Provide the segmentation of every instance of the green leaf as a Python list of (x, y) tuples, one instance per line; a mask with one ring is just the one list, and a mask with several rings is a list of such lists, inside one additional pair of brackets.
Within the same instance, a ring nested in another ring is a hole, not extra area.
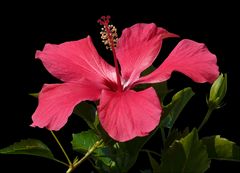
[(140, 84), (135, 87), (134, 90), (139, 91), (144, 90), (150, 87), (153, 87), (155, 90), (159, 98), (163, 101), (165, 97), (170, 91), (169, 91), (167, 86), (167, 82), (160, 82), (162, 83), (146, 84)]
[(152, 171), (148, 169), (144, 170), (140, 170), (140, 173), (152, 173)]
[(144, 145), (151, 137), (157, 130), (157, 129), (154, 131), (149, 135), (145, 137), (138, 137), (130, 141), (129, 141), (122, 143), (118, 143), (118, 147), (116, 150), (116, 155), (115, 153), (117, 164), (121, 169), (121, 172), (128, 172), (129, 169), (133, 166), (136, 161), (138, 157), (138, 155), (141, 149)]
[(182, 132), (177, 129), (172, 129), (172, 130), (168, 136), (165, 142), (165, 148), (167, 148), (176, 140), (180, 140), (180, 139), (185, 137), (189, 132), (189, 128), (187, 128), (189, 127), (185, 128), (183, 132)]
[(153, 158), (149, 152), (148, 153), (149, 160), (153, 171), (153, 173), (159, 173), (160, 168), (160, 164)]
[(156, 68), (152, 65), (151, 66), (147, 68), (147, 69), (142, 72), (140, 76), (143, 77), (141, 76), (145, 76), (153, 72)]
[[(84, 154), (98, 141), (100, 140), (100, 139), (93, 130), (89, 130), (77, 134), (73, 134), (73, 139), (71, 143), (72, 143), (73, 150), (81, 153)], [(110, 167), (110, 168), (115, 166), (115, 162), (109, 157), (109, 151), (107, 147), (106, 146), (102, 146), (94, 151), (92, 156), (96, 160), (94, 161), (99, 161), (104, 163), (106, 166)]]
[(37, 98), (38, 98), (39, 94), (40, 93), (29, 93), (29, 95), (34, 97)]
[(198, 137), (197, 130), (193, 129), (191, 133), (190, 133), (185, 137), (179, 140), (177, 140), (163, 153), (162, 157), (162, 161), (159, 172), (164, 173), (177, 173), (175, 172), (182, 173), (191, 172), (198, 173), (202, 173), (208, 169), (210, 164), (210, 160), (208, 159), (208, 155), (205, 147)]
[(227, 140), (229, 139), (222, 138), (218, 135), (214, 136), (206, 137), (202, 138), (203, 145), (204, 144), (207, 148), (207, 150), (209, 158), (213, 159), (222, 160), (236, 161), (240, 161), (240, 146), (237, 146), (234, 142)]
[(156, 91), (159, 98), (163, 101), (165, 98), (165, 96), (172, 90), (169, 90), (167, 86), (167, 82), (165, 81), (166, 82), (157, 83), (153, 84), (153, 86), (155, 90)]
[[(153, 133), (152, 134), (145, 137), (138, 137), (130, 141), (122, 143), (120, 143), (110, 140), (108, 143), (97, 149), (93, 152), (92, 157), (95, 161), (97, 167), (100, 172), (126, 172), (133, 166), (137, 159), (140, 150), (143, 146), (150, 138)], [(77, 134), (73, 134), (73, 138), (72, 142), (73, 150), (81, 153), (85, 154), (88, 150), (96, 141), (100, 140), (100, 138), (93, 130), (89, 130), (89, 131), (82, 132)]]
[(3, 154), (19, 154), (30, 155), (42, 157), (46, 158), (59, 162), (64, 163), (60, 161), (56, 159), (55, 159), (49, 148), (43, 143), (39, 140), (35, 139), (25, 139), (27, 140), (22, 140), (19, 142), (14, 143), (14, 144), (2, 149), (0, 149), (0, 153)]
[(192, 97), (194, 94), (194, 93), (190, 87), (188, 87), (176, 93), (173, 97), (171, 103), (164, 107), (164, 113), (160, 122), (160, 126), (163, 127), (172, 128), (175, 122), (182, 111), (183, 109)]
[[(136, 90), (143, 90), (150, 87), (153, 87), (157, 93), (158, 97), (163, 101), (165, 97), (170, 91), (169, 91), (167, 86), (167, 82), (166, 81), (164, 82), (159, 83), (147, 84), (141, 84), (136, 86), (135, 89)], [(153, 66), (151, 66), (149, 67), (141, 73), (141, 76), (145, 76), (149, 74), (155, 70), (156, 68)]]
[(93, 146), (99, 139), (100, 141), (100, 138), (95, 134), (93, 130), (87, 130), (89, 131), (80, 132), (82, 133), (73, 134), (73, 139), (71, 143), (72, 143), (73, 150), (78, 152), (83, 153), (87, 152), (89, 148)]
[(98, 118), (96, 114), (96, 108), (92, 105), (86, 102), (82, 102), (76, 106), (73, 112), (75, 114), (81, 117), (88, 125), (91, 129), (96, 129), (96, 128), (98, 124), (97, 122)]
[[(105, 144), (100, 148), (97, 149), (93, 152), (92, 157), (94, 159), (97, 166), (98, 167), (104, 171), (102, 172), (128, 172), (129, 169), (133, 166), (137, 159), (140, 150), (150, 137), (152, 135), (148, 135), (150, 136), (140, 138), (136, 138), (133, 140), (127, 142), (121, 143), (115, 142), (110, 140), (110, 144), (109, 142), (107, 146)], [(73, 134), (73, 138), (72, 142), (73, 150), (81, 153), (85, 154), (88, 150), (96, 141), (100, 140), (99, 136), (92, 130), (87, 131), (76, 134)]]

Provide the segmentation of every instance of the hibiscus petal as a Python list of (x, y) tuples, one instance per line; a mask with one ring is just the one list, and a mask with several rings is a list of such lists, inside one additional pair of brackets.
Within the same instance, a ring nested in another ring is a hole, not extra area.
[(53, 84), (45, 84), (42, 89), (39, 96), (39, 103), (37, 108), (32, 117), (33, 122), (31, 126), (37, 126), (41, 128), (45, 127), (51, 130), (58, 130), (63, 127), (66, 123), (68, 118), (72, 113), (75, 106), (82, 101), (89, 100), (96, 100), (99, 98), (101, 90), (94, 85), (88, 82), (80, 83), (75, 83)]
[(160, 118), (162, 109), (161, 108), (160, 102), (154, 89), (149, 87), (148, 89), (138, 92), (133, 90), (129, 90), (122, 92), (114, 92), (107, 90), (103, 90), (100, 99), (100, 105), (98, 106), (99, 118), (101, 123), (103, 127), (110, 136), (114, 139), (121, 142), (127, 141), (132, 139), (137, 136), (143, 136), (148, 135), (148, 133), (152, 131), (159, 123)]
[(138, 79), (141, 72), (150, 66), (156, 58), (161, 48), (162, 42), (163, 39), (169, 37), (177, 37), (177, 35), (170, 33), (166, 30), (158, 27), (154, 24), (146, 24), (140, 23), (132, 26), (132, 27), (124, 29), (121, 36), (118, 41), (116, 49), (116, 54), (118, 59), (121, 66), (121, 71), (123, 79), (129, 84)]
[(193, 81), (201, 83), (207, 82), (211, 83), (215, 81), (219, 74), (217, 63), (217, 59), (215, 55), (211, 53), (203, 43), (198, 43), (192, 40), (184, 39), (178, 43), (178, 44), (166, 59), (155, 71), (148, 75), (140, 79), (137, 83), (153, 83), (165, 81), (170, 78), (172, 72), (175, 71), (181, 72), (191, 78)]
[(90, 36), (85, 38), (77, 41), (66, 42), (58, 45), (52, 44), (46, 44), (43, 51), (36, 51), (36, 58), (40, 58), (46, 68), (51, 74), (65, 82), (77, 81), (83, 77), (93, 81), (100, 82), (104, 82), (104, 80), (116, 81), (115, 78), (115, 73), (114, 68), (101, 58), (97, 52), (91, 40)]

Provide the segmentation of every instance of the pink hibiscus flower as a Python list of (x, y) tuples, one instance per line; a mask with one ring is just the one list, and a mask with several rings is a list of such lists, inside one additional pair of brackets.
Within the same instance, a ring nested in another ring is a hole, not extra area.
[[(219, 73), (218, 69), (216, 56), (208, 51), (204, 44), (195, 42), (187, 39), (182, 40), (178, 44), (162, 64), (153, 72), (141, 78), (140, 74), (151, 65), (156, 58), (161, 48), (162, 40), (169, 37), (177, 37), (177, 35), (170, 33), (166, 30), (157, 26), (153, 23), (149, 24), (139, 23), (123, 30), (122, 34), (117, 43), (116, 47), (110, 45), (114, 45), (113, 35), (110, 35), (111, 28), (108, 24), (110, 18), (102, 18), (100, 23), (105, 26), (106, 33), (108, 33), (108, 40), (114, 56), (115, 67), (108, 64), (97, 52), (89, 36), (83, 39), (76, 41), (66, 42), (58, 45), (50, 44), (46, 44), (43, 51), (36, 51), (36, 58), (40, 58), (46, 69), (55, 77), (63, 81), (61, 84), (45, 84), (42, 89), (39, 95), (39, 103), (37, 108), (32, 117), (33, 122), (31, 126), (45, 127), (51, 130), (58, 130), (65, 125), (74, 108), (78, 103), (88, 100), (93, 101), (100, 100), (99, 104), (97, 108), (100, 122), (102, 126), (111, 137), (116, 140), (121, 142), (130, 140), (137, 136), (144, 136), (148, 134), (159, 124), (162, 110), (160, 101), (154, 89), (151, 87), (141, 91), (134, 91), (133, 87), (139, 84), (148, 83), (156, 83), (165, 81), (169, 79), (173, 71), (178, 71), (190, 77), (193, 81), (201, 83), (206, 82), (212, 83), (217, 77)], [(118, 61), (121, 68), (121, 74), (118, 66)]]

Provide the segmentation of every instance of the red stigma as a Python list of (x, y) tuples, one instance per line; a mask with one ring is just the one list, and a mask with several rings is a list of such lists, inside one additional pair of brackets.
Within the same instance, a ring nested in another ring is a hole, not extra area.
[(110, 20), (111, 17), (109, 16), (103, 16), (99, 19), (98, 20), (97, 22), (101, 25), (106, 26), (109, 24)]

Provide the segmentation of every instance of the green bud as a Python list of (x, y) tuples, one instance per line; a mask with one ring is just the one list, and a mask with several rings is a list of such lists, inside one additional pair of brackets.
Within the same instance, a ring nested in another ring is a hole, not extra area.
[(210, 92), (210, 94), (208, 102), (208, 106), (215, 109), (221, 107), (222, 101), (226, 94), (227, 90), (227, 74), (220, 74), (218, 78), (216, 79), (211, 87)]

